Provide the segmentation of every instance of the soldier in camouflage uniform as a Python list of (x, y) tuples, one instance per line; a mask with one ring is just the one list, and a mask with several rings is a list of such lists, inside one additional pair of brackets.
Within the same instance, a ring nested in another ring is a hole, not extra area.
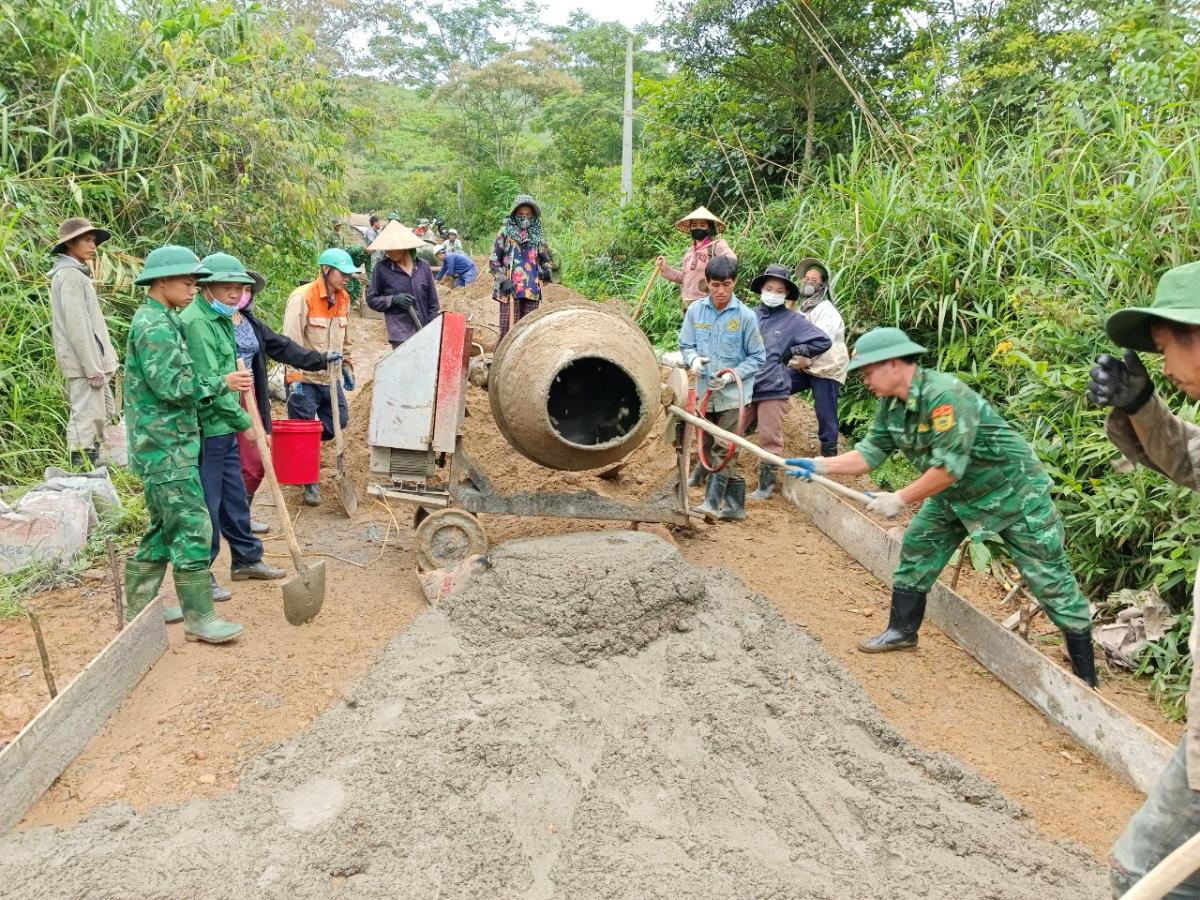
[(1003, 540), (1030, 590), (1064, 634), (1075, 673), (1092, 687), (1097, 686), (1089, 606), (1070, 570), (1065, 551), (1063, 524), (1050, 496), (1051, 481), (1030, 445), (977, 394), (953, 376), (919, 367), (915, 361), (925, 350), (897, 328), (876, 328), (859, 339), (849, 370), (862, 369), (865, 384), (880, 400), (874, 424), (866, 437), (851, 452), (828, 458), (789, 460), (790, 474), (805, 477), (815, 474), (865, 474), (879, 466), (897, 449), (923, 474), (900, 491), (877, 493), (867, 509), (893, 519), (910, 504), (924, 501), (905, 532), (894, 580), (889, 626), (883, 633), (857, 645), (865, 653), (915, 648), (929, 590), (961, 541), (969, 535), (977, 541), (994, 534)]
[(222, 376), (199, 376), (194, 373), (177, 310), (187, 306), (195, 294), (198, 276), (211, 274), (189, 248), (167, 245), (150, 253), (134, 284), (148, 286), (148, 297), (135, 313), (130, 328), (126, 355), (125, 406), (131, 471), (142, 477), (150, 526), (134, 556), (126, 562), (127, 622), (154, 599), (170, 561), (174, 568), (174, 583), (182, 608), (166, 608), (167, 621), (184, 621), (185, 638), (213, 643), (227, 642), (241, 633), (242, 627), (215, 616), (210, 586), (209, 557), (212, 533), (198, 469), (201, 437), (198, 411), (223, 394), (248, 390), (253, 378), (247, 370)]

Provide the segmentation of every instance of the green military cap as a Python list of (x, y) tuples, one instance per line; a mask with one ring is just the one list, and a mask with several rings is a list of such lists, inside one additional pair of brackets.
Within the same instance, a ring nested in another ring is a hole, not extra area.
[(891, 327), (878, 327), (864, 334), (855, 344), (853, 356), (847, 370), (852, 371), (867, 365), (892, 359), (926, 353), (926, 348), (914, 343), (902, 329)]
[(245, 269), (240, 260), (230, 254), (222, 253), (213, 253), (201, 260), (201, 265), (210, 270), (210, 274), (198, 280), (205, 283), (229, 283), (255, 284), (254, 279)]
[(1200, 262), (1193, 262), (1170, 269), (1159, 280), (1152, 306), (1121, 310), (1111, 315), (1106, 322), (1106, 330), (1110, 338), (1119, 345), (1139, 351), (1159, 352), (1151, 337), (1150, 328), (1156, 319), (1191, 325), (1200, 325)]
[(191, 249), (178, 245), (167, 245), (154, 250), (146, 257), (143, 268), (134, 281), (135, 285), (148, 285), (157, 279), (188, 275), (207, 276), (210, 272)]

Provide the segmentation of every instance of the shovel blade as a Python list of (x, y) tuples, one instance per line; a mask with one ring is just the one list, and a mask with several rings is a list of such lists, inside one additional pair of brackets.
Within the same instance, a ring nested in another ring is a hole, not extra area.
[(338, 495), (341, 504), (348, 516), (352, 517), (357, 513), (358, 507), (358, 502), (356, 493), (349, 480), (342, 477), (337, 478)]
[(322, 607), (325, 595), (326, 582), (324, 561), (317, 561), (308, 567), (306, 571), (298, 572), (282, 586), (283, 601), (285, 617), (290, 624), (298, 626), (308, 622), (318, 614)]

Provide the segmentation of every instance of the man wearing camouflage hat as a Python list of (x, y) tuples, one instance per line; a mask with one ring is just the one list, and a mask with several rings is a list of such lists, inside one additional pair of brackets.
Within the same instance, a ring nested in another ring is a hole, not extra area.
[(242, 626), (221, 619), (214, 613), (209, 568), (212, 533), (199, 473), (201, 441), (200, 413), (216, 402), (250, 389), (253, 377), (246, 371), (217, 375), (196, 374), (177, 311), (191, 304), (198, 278), (211, 274), (187, 247), (167, 245), (150, 253), (134, 284), (148, 287), (148, 297), (134, 314), (129, 333), (126, 358), (125, 409), (131, 470), (141, 476), (150, 525), (133, 557), (125, 562), (127, 622), (154, 599), (170, 561), (174, 569), (174, 584), (182, 608), (163, 608), (167, 621), (183, 620), (186, 639), (215, 643), (231, 640), (241, 634)]
[[(1105, 423), (1108, 436), (1129, 460), (1157, 471), (1178, 484), (1200, 491), (1200, 426), (1172, 412), (1158, 393), (1137, 351), (1162, 354), (1164, 375), (1190, 399), (1200, 400), (1200, 261), (1173, 268), (1161, 277), (1152, 306), (1118, 311), (1106, 321), (1107, 334), (1117, 345), (1128, 348), (1121, 359), (1103, 353), (1091, 371), (1087, 396), (1093, 403), (1112, 408)], [(1200, 670), (1194, 664), (1187, 697), (1188, 728), (1163, 773), (1116, 843), (1110, 856), (1110, 878), (1114, 897), (1121, 896), (1168, 855), (1200, 830)], [(1194, 662), (1200, 645), (1200, 570), (1193, 584), (1193, 619), (1188, 648)], [(1170, 898), (1200, 897), (1200, 873), (1193, 873), (1169, 894)]]
[(857, 645), (865, 653), (915, 649), (929, 591), (961, 541), (970, 534), (976, 541), (995, 534), (1005, 543), (1027, 586), (1063, 633), (1075, 674), (1091, 686), (1097, 686), (1089, 606), (1072, 573), (1065, 552), (1063, 522), (1050, 496), (1051, 482), (1031, 446), (985, 400), (952, 375), (921, 367), (916, 361), (926, 351), (899, 328), (875, 328), (860, 338), (848, 370), (861, 370), (866, 386), (880, 401), (872, 428), (852, 451), (834, 457), (788, 460), (792, 476), (865, 474), (877, 468), (897, 449), (923, 474), (900, 491), (878, 493), (866, 509), (894, 519), (912, 504), (922, 504), (903, 535), (899, 563), (894, 574), (889, 627), (881, 634)]

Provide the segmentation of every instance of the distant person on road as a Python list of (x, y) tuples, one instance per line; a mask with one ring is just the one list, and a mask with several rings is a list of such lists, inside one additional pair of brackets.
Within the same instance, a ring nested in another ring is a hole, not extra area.
[(430, 264), (414, 255), (415, 251), (425, 246), (425, 242), (400, 222), (390, 222), (372, 246), (372, 250), (382, 250), (387, 258), (374, 269), (365, 301), (372, 309), (384, 313), (387, 336), (392, 349), (398, 347), (440, 314), (440, 304)]
[(796, 277), (801, 283), (801, 297), (795, 307), (800, 314), (831, 338), (832, 346), (818, 357), (796, 356), (789, 362), (792, 394), (811, 389), (818, 424), (818, 440), (822, 457), (837, 456), (839, 428), (838, 397), (848, 371), (849, 355), (845, 339), (845, 325), (836, 305), (828, 266), (814, 258), (804, 258), (796, 265)]
[[(696, 392), (701, 395), (712, 389), (705, 417), (719, 427), (729, 431), (735, 430), (740, 415), (738, 387), (733, 373), (717, 374), (727, 369), (735, 371), (741, 382), (744, 402), (749, 403), (755, 389), (756, 377), (767, 358), (757, 316), (735, 296), (738, 263), (732, 257), (722, 256), (709, 261), (704, 273), (710, 293), (687, 308), (679, 335), (679, 347), (684, 363), (697, 378)], [(707, 481), (704, 502), (695, 509), (698, 514), (721, 519), (745, 519), (745, 481), (739, 476), (731, 477), (727, 466), (720, 471), (701, 471), (692, 484)], [(716, 468), (729, 456), (731, 466), (735, 447), (721, 442), (705, 431), (701, 438), (705, 458)]]
[[(828, 350), (832, 343), (829, 337), (810, 323), (800, 314), (788, 309), (786, 303), (795, 301), (799, 294), (799, 287), (791, 280), (789, 268), (781, 263), (768, 266), (751, 284), (751, 290), (759, 294), (761, 303), (755, 310), (764, 345), (766, 359), (755, 377), (752, 399), (748, 410), (747, 425), (757, 424), (759, 446), (780, 457), (784, 454), (783, 423), (791, 392), (789, 362), (796, 358), (811, 358)], [(777, 481), (777, 467), (760, 461), (758, 487), (749, 499), (766, 500), (772, 497)]]
[(436, 252), (436, 256), (441, 266), (436, 276), (437, 282), (443, 286), (463, 287), (474, 282), (478, 277), (478, 268), (474, 261), (468, 256), (459, 252), (448, 251), (447, 243), (439, 246)]
[[(221, 535), (225, 536), (230, 548), (232, 581), (279, 579), (286, 574), (284, 570), (268, 565), (263, 559), (264, 548), (261, 540), (251, 532), (250, 509), (243, 475), (237, 435), (251, 428), (251, 420), (244, 407), (244, 395), (224, 394), (201, 408), (199, 414), (202, 436), (200, 476), (212, 527), (210, 566), (219, 553)], [(179, 316), (195, 372), (200, 376), (221, 377), (237, 370), (237, 344), (232, 320), (244, 288), (254, 283), (239, 259), (224, 253), (213, 253), (200, 262), (211, 274), (199, 278), (200, 294)], [(213, 601), (229, 600), (232, 595), (210, 575)]]
[(93, 467), (97, 464), (104, 426), (111, 422), (116, 412), (111, 380), (119, 367), (88, 264), (95, 259), (98, 245), (111, 238), (110, 232), (96, 227), (85, 218), (70, 218), (63, 222), (58, 231), (58, 238), (51, 251), (56, 257), (50, 272), (51, 325), (56, 360), (66, 379), (70, 412), (67, 424), (66, 436), (72, 468), (82, 468), (85, 455)]
[(187, 247), (167, 245), (150, 252), (133, 284), (148, 287), (147, 297), (132, 317), (126, 354), (125, 411), (131, 471), (142, 478), (149, 526), (134, 555), (125, 562), (126, 623), (130, 621), (154, 599), (171, 563), (175, 588), (182, 608), (163, 606), (166, 622), (184, 621), (185, 638), (217, 644), (239, 636), (243, 627), (219, 618), (214, 611), (209, 570), (212, 530), (199, 472), (202, 435), (200, 414), (203, 409), (251, 388), (251, 373), (235, 371), (222, 375), (199, 374), (189, 353), (178, 311), (193, 302), (198, 278), (211, 274)]
[[(1200, 426), (1170, 410), (1156, 389), (1137, 352), (1162, 354), (1163, 374), (1191, 400), (1200, 400), (1200, 261), (1169, 269), (1160, 279), (1152, 306), (1126, 309), (1112, 314), (1105, 325), (1109, 337), (1126, 351), (1121, 359), (1104, 353), (1091, 371), (1087, 395), (1092, 402), (1111, 409), (1105, 424), (1107, 435), (1130, 461), (1147, 467), (1192, 490), (1200, 490)], [(1167, 856), (1200, 830), (1200, 667), (1194, 664), (1200, 653), (1200, 569), (1192, 585), (1193, 620), (1188, 644), (1193, 666), (1187, 697), (1187, 731), (1143, 804), (1125, 828), (1110, 853), (1110, 877), (1113, 898), (1122, 896)], [(1200, 872), (1191, 873), (1167, 898), (1200, 898)]]
[(884, 632), (857, 645), (865, 653), (916, 649), (928, 592), (963, 538), (998, 536), (1011, 554), (1026, 585), (1062, 632), (1075, 674), (1091, 687), (1097, 686), (1089, 606), (1070, 569), (1065, 549), (1063, 522), (1051, 498), (1051, 481), (1031, 445), (982, 398), (953, 375), (921, 367), (917, 362), (926, 351), (899, 328), (884, 327), (870, 330), (857, 342), (849, 370), (862, 370), (865, 385), (880, 400), (873, 425), (853, 451), (832, 457), (788, 459), (788, 474), (804, 478), (816, 475), (863, 475), (879, 467), (898, 449), (921, 475), (901, 490), (877, 492), (866, 510), (892, 519), (914, 504), (921, 504), (904, 533), (893, 581), (890, 620)]
[[(342, 429), (349, 425), (349, 417), (345, 391), (354, 390), (355, 382), (352, 355), (352, 339), (348, 326), (350, 299), (345, 286), (358, 270), (345, 250), (329, 247), (317, 258), (321, 273), (313, 281), (297, 287), (287, 299), (283, 320), (283, 334), (298, 345), (321, 354), (340, 353), (343, 384), (337, 386), (337, 410), (333, 410), (329, 370), (309, 371), (292, 366), (287, 367), (285, 379), (289, 387), (287, 406), (289, 418), (299, 420), (320, 419), (322, 426), (322, 441), (333, 440), (333, 416), (336, 412)], [(304, 503), (310, 506), (320, 505), (319, 483), (304, 486)]]
[(464, 253), (464, 247), (463, 242), (459, 239), (459, 235), (457, 229), (451, 228), (447, 233), (447, 237), (444, 243), (448, 253)]
[(705, 267), (710, 260), (726, 256), (736, 261), (737, 257), (726, 241), (718, 236), (725, 231), (726, 224), (702, 205), (675, 223), (676, 229), (690, 236), (693, 244), (685, 253), (680, 268), (676, 269), (669, 266), (665, 257), (659, 256), (656, 260), (657, 271), (669, 281), (681, 285), (681, 302), (683, 310), (708, 294), (704, 276)]
[(369, 245), (377, 238), (381, 228), (381, 220), (379, 216), (373, 214), (369, 216), (369, 225), (361, 230), (365, 244)]
[(493, 297), (499, 304), (499, 335), (502, 340), (512, 325), (539, 308), (542, 295), (542, 286), (550, 281), (550, 256), (542, 234), (540, 208), (529, 194), (520, 194), (514, 200), (511, 210), (495, 240), (488, 266), (494, 279)]

